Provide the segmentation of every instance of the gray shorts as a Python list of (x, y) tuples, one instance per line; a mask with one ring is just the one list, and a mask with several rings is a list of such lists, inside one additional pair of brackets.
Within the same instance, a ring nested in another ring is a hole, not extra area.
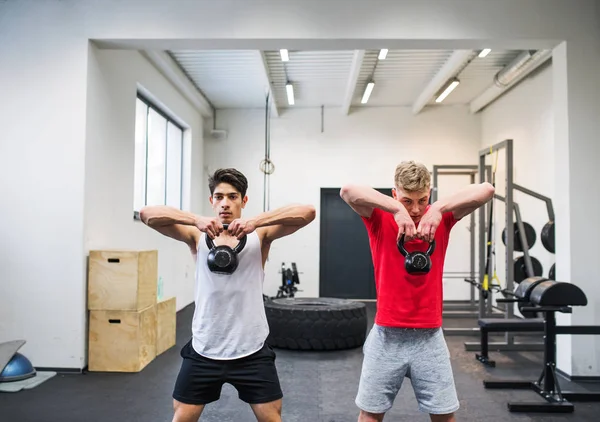
[(446, 414), (455, 412), (460, 408), (455, 387), (448, 349), (441, 328), (431, 329), (391, 328), (374, 325), (367, 338), (363, 347), (364, 357), (356, 404), (361, 409), (370, 413), (385, 413), (391, 409), (405, 377), (410, 378), (420, 411), (431, 414)]

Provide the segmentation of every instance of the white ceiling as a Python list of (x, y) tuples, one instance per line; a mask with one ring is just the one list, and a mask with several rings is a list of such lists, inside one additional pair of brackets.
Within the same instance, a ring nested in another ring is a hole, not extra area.
[(390, 50), (385, 60), (378, 60), (379, 51), (366, 51), (352, 104), (354, 106), (365, 106), (360, 102), (368, 81), (372, 78), (375, 83), (375, 87), (366, 106), (411, 106), (421, 92), (450, 56), (453, 52), (450, 50)]
[[(169, 51), (171, 56), (201, 93), (216, 109), (227, 108), (257, 108), (265, 106), (265, 97), (270, 84), (278, 111), (290, 107), (341, 107), (352, 89), (351, 107), (393, 106), (411, 106), (452, 55), (453, 50), (390, 50), (384, 60), (378, 60), (379, 50), (367, 50), (356, 56), (355, 50), (339, 51), (289, 51), (289, 61), (283, 62), (278, 51), (236, 50), (204, 50), (200, 51)], [(494, 75), (515, 58), (521, 51), (493, 51), (482, 59), (474, 51), (469, 61), (455, 75), (461, 82), (441, 105), (468, 104), (493, 83)], [(368, 80), (375, 81), (375, 87), (367, 104), (361, 104), (361, 99)], [(285, 87), (287, 80), (294, 85), (295, 105), (288, 105)], [(361, 57), (360, 68), (355, 68), (355, 57)], [(428, 104), (436, 104), (433, 95)]]
[(201, 51), (172, 51), (171, 55), (195, 85), (215, 108), (248, 108), (263, 107), (265, 103), (265, 91), (266, 77), (264, 68), (262, 64), (260, 52), (253, 50), (205, 50)]
[[(461, 83), (447, 98), (443, 103), (447, 105), (454, 104), (468, 104), (476, 97), (482, 93), (485, 89), (493, 83), (493, 77), (503, 68), (516, 58), (522, 52), (517, 50), (509, 50), (507, 51), (492, 51), (484, 58), (475, 57), (460, 73), (458, 77)], [(433, 97), (431, 103), (436, 103)]]
[(342, 102), (352, 63), (353, 50), (345, 51), (289, 51), (289, 62), (282, 62), (279, 51), (267, 51), (265, 54), (273, 87), (275, 98), (279, 107), (287, 107), (286, 81), (291, 81), (294, 87), (295, 107), (339, 106)]

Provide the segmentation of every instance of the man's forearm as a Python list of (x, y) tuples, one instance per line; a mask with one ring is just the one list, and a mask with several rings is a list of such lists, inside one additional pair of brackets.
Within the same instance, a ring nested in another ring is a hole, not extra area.
[(395, 214), (398, 212), (407, 212), (405, 207), (398, 201), (393, 198), (383, 194), (368, 186), (351, 185), (347, 185), (341, 188), (340, 195), (345, 202), (362, 207), (378, 208), (390, 213)]
[(491, 199), (494, 193), (494, 189), (492, 185), (486, 182), (479, 184), (472, 184), (462, 189), (454, 194), (436, 201), (432, 206), (443, 212), (451, 212), (467, 208), (471, 208), (476, 209), (483, 205)]
[(163, 206), (150, 206), (140, 209), (140, 218), (147, 226), (163, 226), (175, 224), (180, 224), (194, 226), (196, 225), (201, 217), (189, 212), (183, 211), (173, 207)]
[(313, 206), (309, 205), (290, 205), (262, 213), (253, 218), (249, 219), (256, 227), (262, 227), (274, 225), (302, 226), (311, 222), (315, 217), (315, 210)]

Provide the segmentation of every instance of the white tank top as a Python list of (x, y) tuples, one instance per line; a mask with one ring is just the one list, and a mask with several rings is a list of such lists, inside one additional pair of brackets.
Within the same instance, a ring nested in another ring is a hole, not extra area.
[(238, 255), (239, 265), (233, 274), (226, 275), (213, 273), (208, 269), (206, 261), (209, 249), (203, 232), (197, 246), (195, 297), (195, 309), (192, 324), (192, 345), (197, 353), (211, 359), (223, 360), (240, 358), (254, 353), (262, 348), (269, 332), (263, 301), (263, 290), (264, 272), (262, 264), (262, 257), (259, 237), (255, 232), (248, 234), (245, 247)]

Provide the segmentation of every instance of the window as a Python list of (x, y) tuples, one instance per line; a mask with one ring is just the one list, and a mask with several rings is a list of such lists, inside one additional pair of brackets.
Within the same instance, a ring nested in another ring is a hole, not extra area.
[(163, 112), (142, 96), (138, 95), (136, 106), (135, 139), (134, 182), (134, 215), (137, 219), (139, 211), (145, 205), (165, 205), (182, 209), (182, 176), (183, 128)]

